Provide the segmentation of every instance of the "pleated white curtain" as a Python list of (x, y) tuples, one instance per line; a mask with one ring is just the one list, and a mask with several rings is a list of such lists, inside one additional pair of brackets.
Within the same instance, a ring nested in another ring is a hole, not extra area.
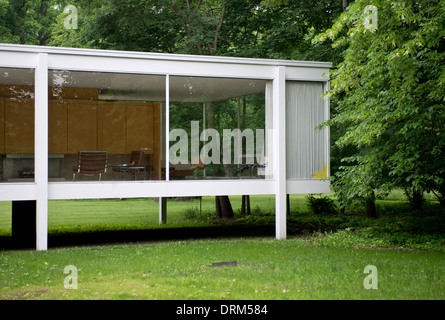
[(316, 129), (317, 126), (325, 121), (325, 110), (323, 98), (321, 96), (323, 93), (323, 84), (318, 82), (286, 81), (286, 169), (287, 179), (318, 179), (327, 177), (327, 136), (325, 130)]

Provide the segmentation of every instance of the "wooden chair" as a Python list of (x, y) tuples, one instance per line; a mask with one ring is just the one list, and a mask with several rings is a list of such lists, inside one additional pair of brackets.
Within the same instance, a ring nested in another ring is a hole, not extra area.
[(129, 173), (133, 175), (133, 179), (136, 180), (136, 173), (139, 172), (144, 172), (144, 180), (145, 178), (145, 173), (146, 167), (142, 164), (144, 153), (143, 151), (132, 151), (130, 156), (130, 160), (128, 164), (121, 165), (115, 166), (112, 168), (114, 173), (115, 172), (124, 173)]
[(141, 166), (142, 164), (143, 157), (144, 153), (143, 151), (132, 151), (131, 153), (129, 165), (132, 166)]
[[(199, 159), (194, 158), (194, 160), (192, 164), (191, 165), (177, 166), (174, 168), (171, 167), (169, 176), (173, 179), (185, 179), (185, 177), (193, 177), (194, 173), (195, 170), (200, 169), (205, 170), (205, 164), (200, 157)], [(165, 174), (165, 169), (164, 171), (164, 176)], [(199, 163), (195, 163), (198, 162), (199, 160)]]
[(73, 167), (73, 181), (77, 180), (76, 179), (76, 174), (91, 175), (99, 175), (99, 181), (101, 181), (101, 175), (106, 172), (107, 168), (107, 151), (78, 151), (78, 162), (77, 166)]

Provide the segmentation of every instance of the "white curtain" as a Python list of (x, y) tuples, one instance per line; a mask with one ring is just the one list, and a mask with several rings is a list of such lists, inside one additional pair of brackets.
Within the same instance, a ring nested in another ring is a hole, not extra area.
[(315, 128), (320, 124), (324, 122), (326, 118), (323, 98), (321, 96), (323, 93), (323, 83), (313, 82), (286, 81), (286, 169), (287, 179), (319, 179), (327, 177), (327, 137), (325, 129), (320, 130)]

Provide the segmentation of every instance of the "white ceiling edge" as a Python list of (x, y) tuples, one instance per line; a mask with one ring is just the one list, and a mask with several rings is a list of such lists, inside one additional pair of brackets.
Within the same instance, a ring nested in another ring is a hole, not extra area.
[(231, 63), (238, 64), (261, 65), (281, 66), (323, 68), (332, 68), (332, 62), (310, 61), (284, 60), (278, 59), (265, 59), (238, 57), (220, 56), (191, 55), (181, 54), (162, 53), (142, 52), (130, 51), (108, 50), (96, 49), (74, 48), (59, 47), (7, 44), (0, 44), (0, 51), (7, 51), (26, 52), (71, 55), (99, 56), (106, 57), (133, 58), (139, 59), (162, 60), (187, 61), (196, 62)]

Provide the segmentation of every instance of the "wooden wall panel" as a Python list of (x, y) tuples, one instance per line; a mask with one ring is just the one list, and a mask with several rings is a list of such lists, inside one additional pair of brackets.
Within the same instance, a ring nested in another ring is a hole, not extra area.
[(98, 149), (107, 151), (111, 154), (125, 154), (125, 132), (126, 134), (125, 121), (126, 118), (125, 113), (125, 103), (118, 102), (98, 101)]
[(151, 164), (154, 168), (153, 179), (160, 179), (161, 175), (161, 152), (162, 148), (161, 143), (161, 103), (126, 103), (126, 153), (144, 148), (149, 148), (150, 150), (143, 151), (148, 155), (149, 153), (152, 157)]
[(162, 157), (162, 138), (161, 127), (162, 129), (161, 122), (161, 103), (154, 103), (153, 109), (154, 121), (154, 135), (153, 158), (154, 173), (153, 178), (156, 179), (161, 179)]
[(48, 93), (50, 101), (54, 99), (60, 101), (65, 100), (98, 100), (98, 89), (94, 88), (83, 88), (61, 87), (49, 87)]
[(79, 150), (97, 150), (97, 101), (69, 101), (67, 103), (68, 107), (67, 112), (68, 112), (67, 141), (67, 154), (77, 154)]
[(19, 153), (24, 154), (34, 154), (34, 100), (28, 99), (18, 99), (14, 100), (10, 99), (6, 99), (4, 102), (5, 113), (4, 114), (5, 119), (4, 123), (5, 129), (5, 154), (15, 154)]
[[(88, 100), (96, 96), (94, 91), (69, 91), (63, 92), (64, 99), (54, 99), (54, 96), (50, 96), (48, 108), (49, 115), (48, 140), (49, 154), (76, 154), (80, 150), (105, 150), (112, 154), (129, 154), (133, 151), (148, 148), (144, 152), (151, 155), (151, 165), (155, 167), (153, 178), (158, 179), (161, 175), (161, 153), (162, 149), (161, 120), (161, 103), (119, 102)], [(34, 154), (34, 100), (26, 98), (14, 99), (3, 96), (0, 100), (0, 153), (11, 154)], [(76, 100), (81, 96), (87, 100)]]
[(48, 120), (48, 149), (50, 154), (66, 154), (68, 145), (67, 138), (68, 131), (67, 126), (68, 128), (67, 104), (65, 103), (52, 100), (49, 100), (48, 111), (49, 111)]
[(149, 103), (127, 103), (126, 106), (126, 153), (131, 153), (132, 151), (139, 150), (142, 148), (146, 148), (153, 149), (154, 135), (154, 125), (153, 104)]
[(0, 97), (6, 98), (23, 99), (33, 99), (34, 97), (34, 86), (25, 86), (5, 85), (0, 85)]

